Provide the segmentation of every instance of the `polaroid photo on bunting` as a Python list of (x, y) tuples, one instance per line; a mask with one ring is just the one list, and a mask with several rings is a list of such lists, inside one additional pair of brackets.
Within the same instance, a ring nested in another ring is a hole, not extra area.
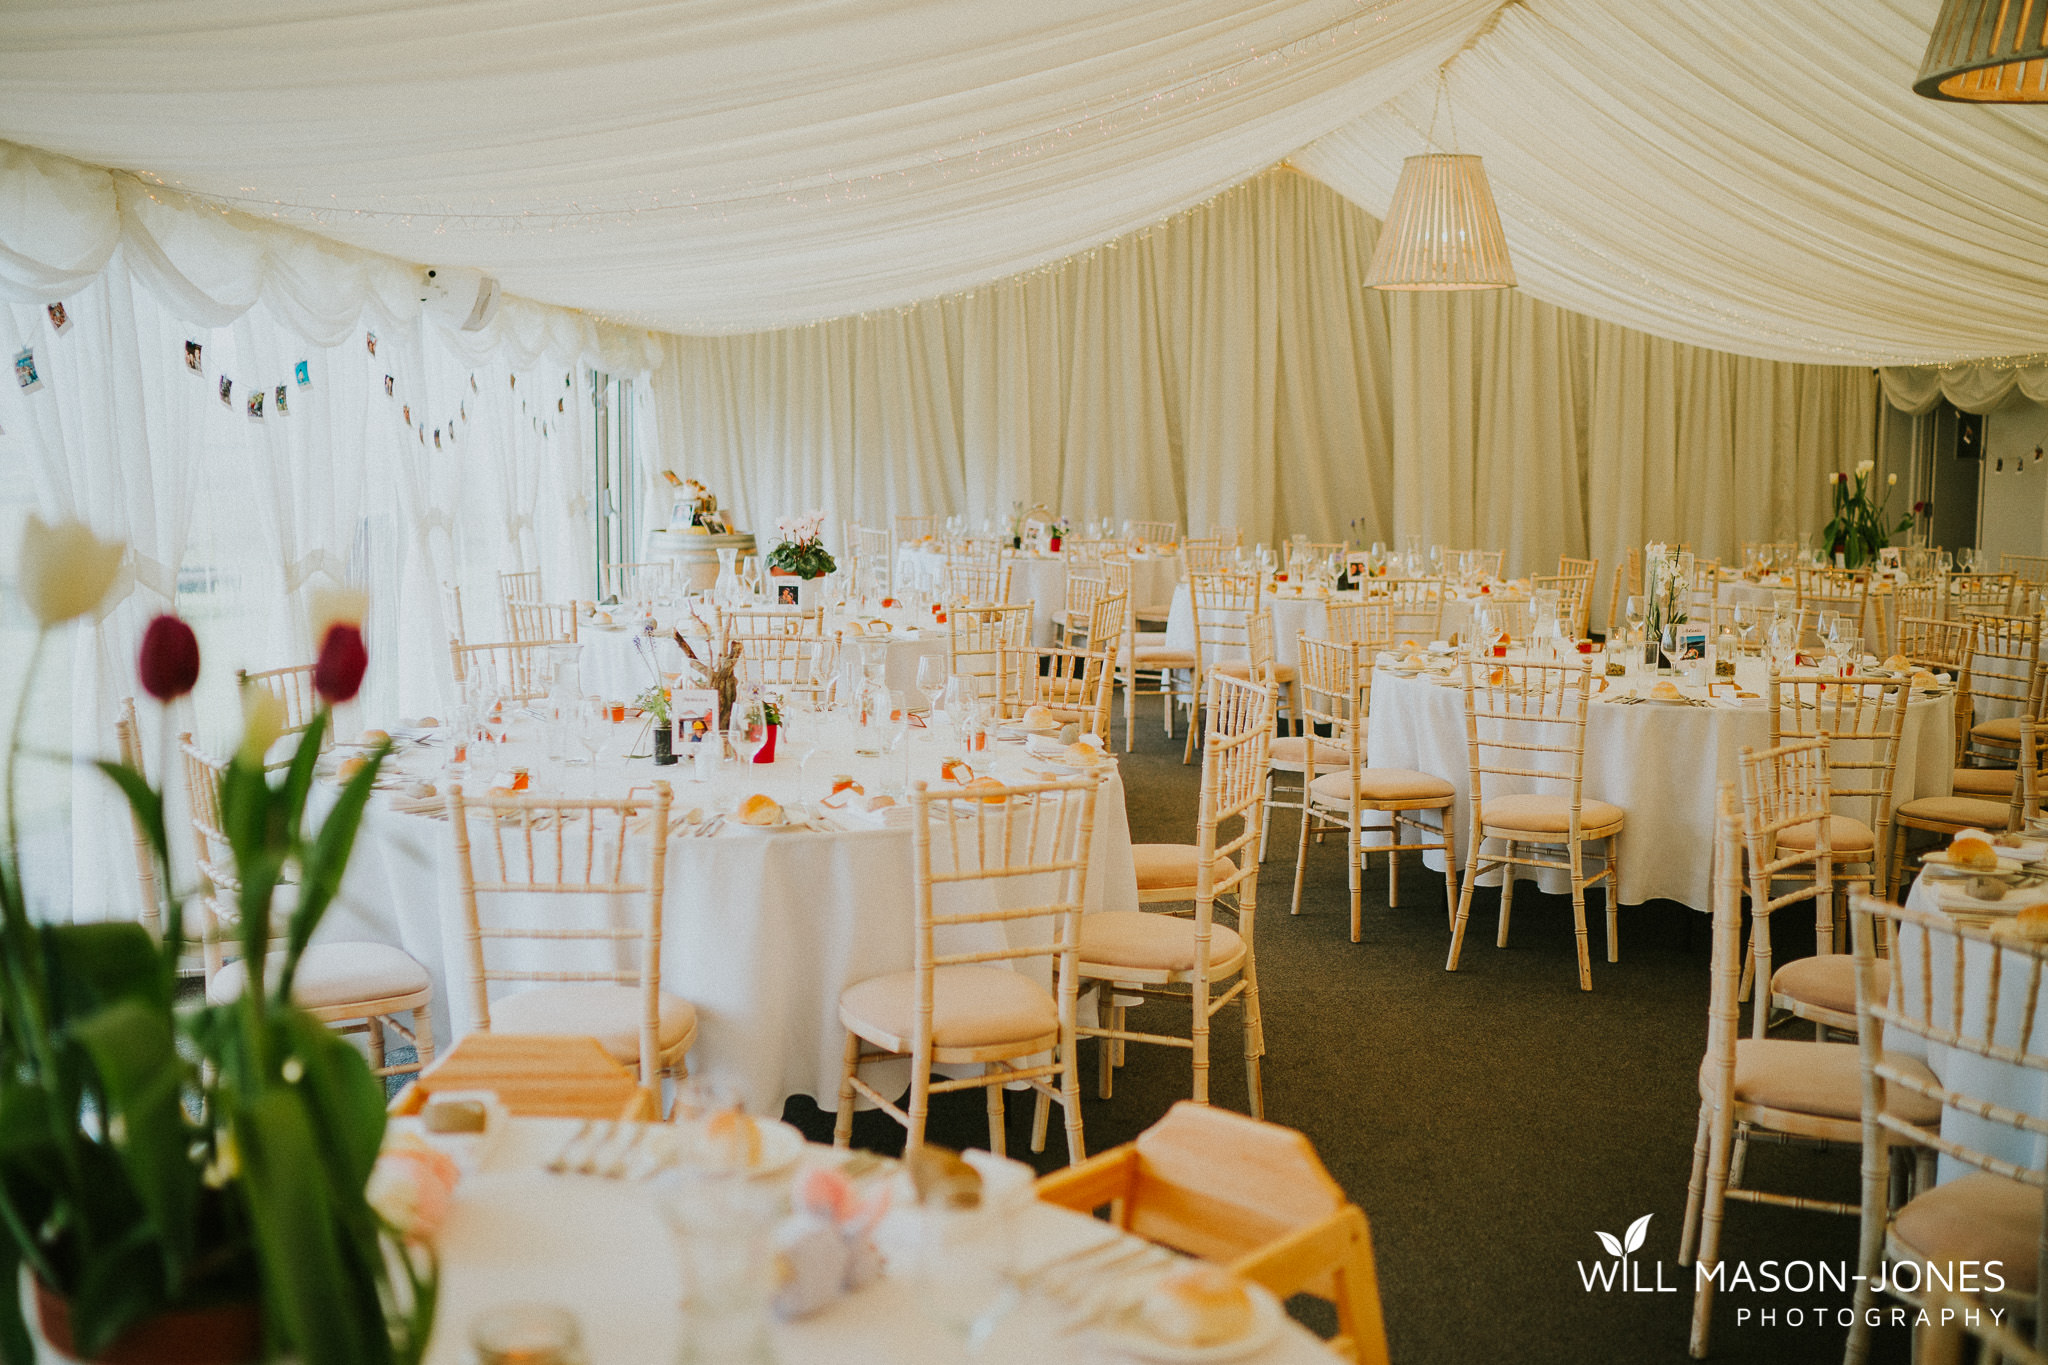
[(391, 397), (395, 396), (394, 389), (394, 377), (387, 373), (384, 377), (384, 391), (387, 397)]
[(227, 406), (232, 407), (232, 397), (233, 381), (223, 374), (219, 379), (218, 388), (218, 394), (221, 402)]
[(68, 332), (70, 321), (66, 307), (62, 302), (54, 302), (47, 305), (46, 312), (55, 331), (60, 335)]
[(402, 413), (403, 419), (407, 425), (413, 425), (409, 403), (402, 406)]
[(263, 389), (259, 388), (248, 396), (245, 407), (246, 413), (249, 418), (256, 421), (263, 421), (265, 395)]
[(476, 376), (472, 373), (469, 377), (469, 382), (473, 393), (479, 392)]
[(565, 413), (565, 400), (558, 397), (557, 410), (558, 413)]
[(281, 384), (275, 387), (274, 396), (274, 407), (279, 416), (289, 416), (287, 401), (288, 387)]
[(42, 386), (32, 348), (24, 348), (14, 358), (14, 370), (18, 385), (23, 392), (28, 393), (39, 391)]
[(377, 352), (377, 345), (378, 339), (374, 331), (366, 333), (366, 341), (367, 351), (370, 356), (374, 357)]
[(308, 361), (302, 360), (296, 363), (295, 372), (295, 379), (297, 384), (302, 387), (311, 386)]
[(442, 437), (440, 428), (433, 429), (433, 445), (436, 450), (442, 449)]
[(203, 346), (199, 342), (188, 340), (184, 342), (184, 362), (188, 372), (197, 377), (203, 377)]

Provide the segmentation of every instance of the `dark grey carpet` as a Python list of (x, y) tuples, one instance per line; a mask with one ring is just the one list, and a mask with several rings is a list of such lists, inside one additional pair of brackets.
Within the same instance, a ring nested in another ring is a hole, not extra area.
[[(1707, 1025), (1708, 934), (1700, 913), (1663, 901), (1623, 911), (1621, 963), (1606, 964), (1600, 905), (1593, 906), (1594, 992), (1577, 990), (1569, 899), (1518, 889), (1511, 948), (1494, 948), (1496, 892), (1479, 892), (1461, 972), (1443, 971), (1448, 936), (1442, 880), (1409, 859), (1400, 908), (1389, 910), (1381, 862), (1366, 879), (1364, 942), (1350, 943), (1343, 854), (1335, 843), (1311, 847), (1302, 915), (1289, 917), (1295, 825), (1282, 813), (1262, 879), (1257, 940), (1266, 1027), (1266, 1116), (1304, 1131), (1372, 1223), (1393, 1358), (1402, 1365), (1490, 1360), (1526, 1362), (1684, 1361), (1692, 1299), (1689, 1272), (1675, 1264), (1697, 1108), (1696, 1077)], [(1713, 1359), (1752, 1362), (1839, 1361), (1846, 1331), (1832, 1322), (1846, 1294), (1723, 1294), (1715, 1315)], [(1134, 841), (1191, 841), (1199, 779), (1148, 707), (1123, 770)], [(1083, 1104), (1090, 1152), (1130, 1139), (1189, 1091), (1187, 1053), (1132, 1045), (1112, 1100)], [(1731, 1204), (1722, 1246), (1727, 1258), (1854, 1262), (1854, 1219)], [(1749, 1158), (1749, 1184), (1853, 1200), (1857, 1154), (1759, 1146)], [(1659, 1262), (1670, 1293), (1586, 1293), (1577, 1264), (1603, 1260), (1595, 1229), (1616, 1235), (1645, 1213), (1653, 1215), (1638, 1261), (1652, 1286)], [(986, 1146), (984, 1101), (972, 1091), (935, 1101), (930, 1139), (952, 1146)], [(1234, 1011), (1218, 1017), (1212, 1098), (1237, 1109), (1246, 1106)], [(866, 1113), (856, 1126), (856, 1144), (898, 1151), (902, 1133), (881, 1113)], [(830, 1140), (831, 1115), (799, 1097), (784, 1114), (816, 1140)], [(1028, 1157), (1030, 1103), (1010, 1104), (1009, 1150)], [(1812, 950), (1791, 923), (1775, 926), (1781, 959)], [(1880, 1332), (1874, 1360), (1906, 1360), (1904, 1332)], [(1065, 1163), (1057, 1115), (1040, 1169)], [(1095, 1044), (1083, 1045), (1083, 1095), (1094, 1094)], [(1144, 1006), (1162, 1028), (1166, 1006)]]

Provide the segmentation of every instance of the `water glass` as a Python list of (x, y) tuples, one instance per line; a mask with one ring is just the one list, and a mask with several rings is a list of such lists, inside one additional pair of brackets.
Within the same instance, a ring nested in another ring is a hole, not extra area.
[(586, 1359), (577, 1318), (566, 1308), (540, 1303), (506, 1303), (484, 1310), (473, 1319), (470, 1330), (471, 1345), (477, 1365), (581, 1365)]
[(658, 1202), (675, 1240), (680, 1279), (683, 1339), (679, 1361), (709, 1365), (774, 1365), (769, 1325), (774, 1288), (773, 1209), (769, 1195), (746, 1178), (700, 1170), (680, 1170), (668, 1178)]

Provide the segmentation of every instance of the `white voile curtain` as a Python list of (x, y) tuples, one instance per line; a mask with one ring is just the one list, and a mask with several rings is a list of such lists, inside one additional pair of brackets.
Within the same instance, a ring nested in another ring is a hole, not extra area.
[(1943, 398), (1965, 412), (1987, 413), (2006, 406), (2030, 403), (2048, 403), (2048, 364), (2015, 365), (1959, 364), (1950, 366), (1884, 367), (1879, 372), (1884, 397), (1892, 406), (1913, 417), (1930, 412)]
[(1668, 341), (1552, 307), (1514, 291), (1461, 296), (1386, 296), (1361, 286), (1378, 226), (1323, 185), (1282, 168), (1156, 230), (1121, 240), (1064, 267), (887, 316), (727, 338), (672, 338), (655, 383), (666, 460), (680, 473), (704, 480), (755, 529), (809, 506), (879, 526), (897, 512), (962, 512), (972, 522), (1036, 500), (1076, 518), (1172, 518), (1191, 531), (1234, 524), (1254, 541), (1299, 532), (1318, 538), (1504, 547), (1515, 572), (1552, 572), (1561, 553), (1599, 556), (1605, 577), (1627, 546), (1654, 539), (1693, 543), (1703, 555), (1737, 556), (1742, 540), (1780, 538), (1823, 522), (1827, 473), (1872, 455), (1877, 384), (1869, 369), (1750, 359)]

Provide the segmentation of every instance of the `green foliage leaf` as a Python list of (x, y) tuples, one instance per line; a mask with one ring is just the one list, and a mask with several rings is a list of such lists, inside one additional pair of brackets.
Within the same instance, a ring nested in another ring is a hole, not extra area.
[(282, 819), (285, 830), (296, 832), (300, 827), (326, 730), (331, 722), (331, 713), (324, 707), (317, 711), (302, 734), (288, 769), (282, 793)]
[(278, 1013), (279, 1055), (297, 1058), (304, 1072), (295, 1084), (324, 1141), (321, 1155), (328, 1165), (329, 1177), (337, 1191), (361, 1191), (365, 1187), (382, 1141), (386, 1124), (383, 1083), (372, 1072), (363, 1054), (349, 1041), (303, 1011), (291, 1010)]
[(189, 1072), (177, 1054), (169, 1011), (132, 999), (112, 1004), (75, 1026), (74, 1032), (94, 1061), (104, 1098), (106, 1130), (144, 1208), (162, 1249), (165, 1295), (175, 1298), (193, 1254), (194, 1216), (199, 1200), (200, 1174), (187, 1152), (195, 1134), (182, 1105), (182, 1091)]
[(250, 1215), (255, 1230), (269, 1320), (306, 1365), (388, 1365), (391, 1346), (377, 1289), (376, 1273), (342, 1223), (343, 1199), (357, 1199), (353, 1192), (340, 1196), (320, 1174), (324, 1170), (314, 1119), (296, 1086), (271, 1087), (243, 1108), (235, 1118)]
[(168, 1011), (171, 1000), (156, 946), (142, 925), (130, 922), (105, 922), (47, 926), (40, 930), (53, 997), (53, 1018), (57, 1021), (84, 1016), (118, 1000), (138, 1000)]
[(171, 1301), (165, 1293), (162, 1260), (150, 1226), (139, 1223), (130, 1226), (122, 1237), (89, 1260), (70, 1295), (74, 1333), (83, 1356), (90, 1359), (112, 1345), (122, 1332), (143, 1318), (162, 1309)]

